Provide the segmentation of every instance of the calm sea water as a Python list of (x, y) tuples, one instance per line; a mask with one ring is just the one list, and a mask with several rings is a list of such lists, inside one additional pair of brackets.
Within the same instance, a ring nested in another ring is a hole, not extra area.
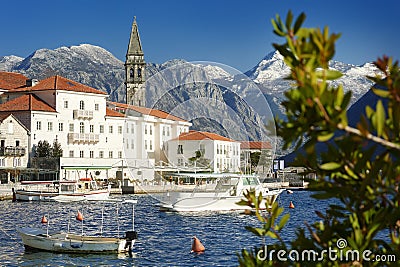
[[(84, 231), (99, 231), (98, 224), (103, 209), (105, 225), (103, 232), (108, 233), (118, 227), (122, 230), (127, 230), (131, 228), (131, 206), (127, 205), (119, 206), (118, 213), (120, 217), (119, 224), (115, 222), (116, 214), (115, 205), (91, 204), (31, 203), (13, 203), (9, 201), (0, 201), (0, 266), (211, 266), (237, 266), (237, 254), (243, 248), (251, 249), (255, 245), (260, 245), (262, 241), (245, 230), (245, 226), (249, 225), (254, 226), (258, 225), (257, 220), (253, 217), (236, 213), (194, 213), (180, 214), (159, 212), (154, 198), (147, 195), (127, 195), (123, 198), (138, 198), (138, 203), (135, 209), (135, 226), (139, 237), (135, 244), (133, 257), (126, 255), (77, 255), (40, 252), (26, 252), (16, 231), (16, 227), (33, 226), (43, 227), (40, 222), (42, 215), (48, 215), (50, 222), (50, 230), (68, 227), (68, 218), (72, 218), (69, 224), (72, 231), (82, 231), (82, 225), (73, 218), (77, 209), (81, 210), (85, 216)], [(327, 203), (311, 199), (309, 191), (294, 191), (294, 195), (283, 193), (278, 200), (285, 210), (292, 215), (284, 233), (284, 238), (288, 240), (294, 237), (296, 227), (303, 226), (305, 221), (310, 222), (316, 218), (314, 210), (325, 210)], [(190, 253), (191, 247), (191, 238), (193, 234), (197, 236), (206, 248), (205, 253), (199, 254)], [(287, 208), (291, 200), (295, 204), (295, 209)]]

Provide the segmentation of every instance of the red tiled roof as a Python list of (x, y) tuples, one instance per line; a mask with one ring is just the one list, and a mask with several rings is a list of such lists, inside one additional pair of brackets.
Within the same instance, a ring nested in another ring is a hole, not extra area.
[(176, 121), (187, 122), (187, 121), (183, 119), (176, 116), (174, 116), (164, 111), (160, 110), (147, 108), (145, 107), (141, 107), (115, 102), (111, 102), (109, 103), (116, 106), (116, 107), (124, 110), (127, 109), (133, 110), (137, 112), (145, 115), (149, 115), (163, 119), (173, 120)]
[(36, 96), (32, 94), (27, 94), (19, 97), (6, 102), (0, 105), (0, 111), (39, 111), (56, 112), (56, 110), (45, 102)]
[(26, 80), (28, 80), (28, 78), (23, 75), (19, 73), (9, 72), (0, 72), (0, 89), (8, 89), (6, 90), (14, 89), (22, 87), (26, 85)]
[(74, 81), (57, 75), (45, 79), (38, 82), (35, 86), (31, 87), (20, 88), (11, 91), (15, 92), (34, 91), (53, 90), (60, 90), (80, 92), (106, 95), (106, 93), (102, 91), (93, 88)]
[(230, 139), (214, 133), (197, 131), (191, 130), (191, 131), (183, 133), (181, 133), (178, 137), (173, 139), (174, 140), (184, 141), (186, 140), (190, 141), (203, 140), (207, 139), (212, 140), (224, 141), (235, 142), (235, 140)]
[(109, 108), (106, 108), (106, 116), (115, 117), (125, 117), (125, 115), (117, 111), (113, 110)]
[(270, 142), (262, 141), (242, 141), (241, 144), (241, 149), (259, 149), (257, 150), (266, 149), (272, 149), (272, 146)]

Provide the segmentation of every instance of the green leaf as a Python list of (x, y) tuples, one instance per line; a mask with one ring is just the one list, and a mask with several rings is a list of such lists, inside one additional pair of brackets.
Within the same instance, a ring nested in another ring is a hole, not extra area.
[(379, 100), (376, 106), (376, 126), (377, 134), (378, 136), (382, 136), (385, 123), (385, 119), (386, 115), (385, 114), (385, 110), (381, 100)]
[(247, 230), (258, 236), (264, 236), (265, 234), (265, 230), (261, 228), (254, 228), (249, 226), (245, 226), (246, 230)]
[(334, 135), (334, 133), (327, 133), (329, 134), (319, 135), (318, 134), (317, 140), (320, 142), (325, 142), (331, 139)]
[(286, 224), (290, 217), (290, 214), (288, 213), (284, 215), (283, 215), (279, 223), (278, 228), (279, 226), (278, 230), (281, 230)]
[(327, 162), (329, 163), (325, 163), (321, 165), (320, 164), (320, 169), (329, 171), (337, 169), (341, 167), (341, 164), (334, 162)]
[(322, 79), (330, 80), (334, 80), (339, 78), (343, 75), (342, 74), (340, 71), (334, 70), (317, 70), (316, 72), (317, 78)]
[(296, 34), (298, 32), (302, 25), (306, 17), (305, 13), (303, 11), (296, 20), (294, 27), (294, 34)]
[(376, 95), (381, 97), (385, 98), (389, 97), (390, 93), (388, 92), (390, 91), (377, 89), (373, 87), (372, 90)]

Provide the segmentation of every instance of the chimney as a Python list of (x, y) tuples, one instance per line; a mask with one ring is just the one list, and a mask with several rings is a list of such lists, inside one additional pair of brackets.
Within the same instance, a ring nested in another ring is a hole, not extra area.
[(26, 86), (28, 87), (32, 87), (34, 86), (39, 82), (38, 79), (30, 79), (26, 80)]

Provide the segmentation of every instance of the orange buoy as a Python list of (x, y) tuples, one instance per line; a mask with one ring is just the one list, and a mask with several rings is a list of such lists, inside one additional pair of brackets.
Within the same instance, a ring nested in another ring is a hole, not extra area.
[(41, 220), (42, 225), (43, 224), (47, 224), (48, 222), (47, 218), (45, 218), (47, 217), (43, 215), (42, 219)]
[(294, 209), (295, 207), (292, 201), (290, 201), (289, 208)]
[(82, 221), (84, 220), (83, 217), (82, 213), (78, 210), (78, 212), (76, 218), (77, 220)]
[(198, 238), (195, 236), (193, 236), (193, 239), (192, 248), (191, 252), (195, 252), (199, 253), (200, 252), (204, 252), (205, 250), (205, 248)]

